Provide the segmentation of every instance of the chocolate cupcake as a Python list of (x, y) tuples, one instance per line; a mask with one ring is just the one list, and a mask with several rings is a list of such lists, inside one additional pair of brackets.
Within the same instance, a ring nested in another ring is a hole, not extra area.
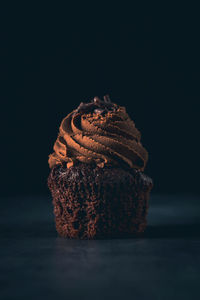
[(141, 136), (135, 125), (126, 112), (125, 108), (111, 102), (108, 96), (104, 96), (104, 100), (100, 100), (97, 96), (91, 103), (81, 103), (79, 107), (66, 116), (61, 123), (57, 140), (54, 145), (54, 152), (49, 157), (49, 165), (51, 169), (48, 179), (48, 185), (52, 194), (53, 200), (56, 228), (60, 236), (71, 238), (79, 238), (84, 239), (131, 236), (145, 231), (149, 195), (152, 188), (152, 180), (143, 173), (145, 167), (148, 159), (148, 154), (140, 142)]

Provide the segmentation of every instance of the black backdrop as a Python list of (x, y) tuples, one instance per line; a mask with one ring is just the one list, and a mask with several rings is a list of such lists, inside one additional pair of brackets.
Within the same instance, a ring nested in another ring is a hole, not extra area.
[(113, 101), (125, 106), (142, 134), (142, 141), (150, 155), (146, 173), (153, 177), (155, 185), (154, 193), (199, 193), (198, 147), (199, 131), (199, 112), (198, 108), (200, 71), (198, 57), (199, 53), (198, 42), (199, 33), (198, 18), (185, 12), (177, 10), (169, 16), (168, 12), (156, 13), (133, 10), (107, 9), (100, 13), (98, 8), (83, 13), (82, 8), (71, 10), (61, 7), (57, 13), (52, 6), (51, 12), (46, 8), (40, 8), (36, 13), (29, 6), (25, 13), (18, 14), (21, 9), (8, 11), (1, 30), (1, 149), (1, 193), (5, 195), (38, 194), (48, 193), (46, 182), (49, 171), (47, 161), (57, 135), (59, 125), (63, 117), (82, 101), (89, 101), (94, 95), (102, 96), (108, 93)]

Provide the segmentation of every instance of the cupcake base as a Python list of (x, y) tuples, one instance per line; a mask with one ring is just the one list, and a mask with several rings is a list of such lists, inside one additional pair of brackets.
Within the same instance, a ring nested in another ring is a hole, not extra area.
[(53, 167), (48, 178), (48, 186), (52, 194), (53, 200), (56, 228), (60, 236), (69, 238), (92, 239), (97, 238), (120, 237), (135, 235), (144, 231), (146, 227), (146, 220), (148, 205), (149, 194), (152, 187), (152, 180), (147, 176), (141, 172), (133, 169), (125, 169), (114, 167), (110, 167), (100, 168), (94, 165), (88, 165), (81, 163), (80, 164), (67, 168), (61, 165)]

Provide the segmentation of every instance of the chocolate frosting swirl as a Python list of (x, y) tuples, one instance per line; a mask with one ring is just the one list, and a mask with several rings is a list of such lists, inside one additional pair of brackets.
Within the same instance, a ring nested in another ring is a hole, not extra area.
[(95, 162), (100, 167), (104, 167), (104, 165), (115, 165), (124, 164), (137, 169), (144, 170), (146, 164), (148, 159), (148, 154), (140, 142), (141, 137), (140, 132), (136, 129), (135, 125), (126, 112), (126, 109), (111, 102), (108, 96), (104, 96), (104, 102), (97, 97), (90, 103), (81, 103), (78, 108), (66, 116), (61, 123), (58, 136), (54, 146), (54, 153), (49, 155), (49, 166), (51, 168), (57, 164), (61, 164), (66, 163), (68, 168), (78, 162), (91, 163)]

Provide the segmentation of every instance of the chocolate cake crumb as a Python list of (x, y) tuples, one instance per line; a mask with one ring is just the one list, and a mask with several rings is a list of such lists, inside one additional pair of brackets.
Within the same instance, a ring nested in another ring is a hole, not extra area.
[(48, 178), (48, 185), (53, 197), (53, 201), (56, 226), (59, 235), (63, 237), (87, 239), (127, 236), (131, 236), (143, 232), (146, 226), (146, 218), (148, 206), (149, 193), (153, 184), (151, 179), (141, 172), (133, 169), (128, 170), (115, 167), (100, 168), (92, 164), (88, 165), (81, 163), (68, 169), (61, 165), (53, 167)]

